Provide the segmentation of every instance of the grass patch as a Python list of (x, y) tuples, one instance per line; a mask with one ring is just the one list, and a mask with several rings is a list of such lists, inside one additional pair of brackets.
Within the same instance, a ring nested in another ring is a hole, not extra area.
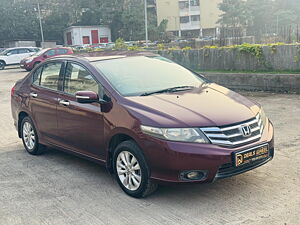
[(195, 70), (196, 72), (201, 73), (234, 73), (241, 74), (245, 73), (258, 74), (300, 74), (300, 71), (235, 71), (219, 70), (205, 70), (207, 71), (199, 70)]

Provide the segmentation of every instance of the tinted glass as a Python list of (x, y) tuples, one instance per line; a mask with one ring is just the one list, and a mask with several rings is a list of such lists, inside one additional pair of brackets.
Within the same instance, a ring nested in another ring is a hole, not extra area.
[(44, 87), (54, 90), (58, 90), (58, 84), (60, 71), (62, 63), (56, 62), (54, 63), (49, 63), (45, 65), (44, 65), (41, 77), (41, 80), (40, 84), (43, 88)]
[(66, 49), (57, 49), (56, 52), (57, 50), (57, 54), (61, 55), (64, 54), (65, 54), (69, 51)]
[(38, 85), (40, 85), (40, 80), (42, 69), (42, 67), (41, 67), (35, 71), (33, 75), (33, 84)]
[(21, 54), (27, 53), (31, 52), (27, 49), (19, 49), (18, 52), (18, 54)]
[(163, 89), (181, 86), (192, 86), (197, 87), (201, 86), (204, 82), (203, 80), (192, 72), (173, 62), (162, 57), (131, 57), (127, 58), (100, 61), (92, 63), (94, 65), (102, 72), (116, 90), (124, 96), (130, 96), (139, 95), (148, 92), (158, 91)]
[(18, 50), (16, 49), (12, 50), (11, 50), (6, 53), (9, 55), (13, 55), (18, 54)]
[(32, 56), (39, 56), (45, 53), (48, 49), (44, 49), (42, 50), (38, 51)]
[(46, 55), (49, 56), (54, 56), (55, 54), (55, 50), (50, 50), (46, 52)]
[(92, 91), (98, 94), (99, 94), (99, 91), (100, 85), (96, 82), (92, 76), (86, 69), (79, 65), (71, 63), (68, 63), (65, 79), (64, 84), (64, 91), (69, 94), (76, 95), (74, 94), (78, 91)]

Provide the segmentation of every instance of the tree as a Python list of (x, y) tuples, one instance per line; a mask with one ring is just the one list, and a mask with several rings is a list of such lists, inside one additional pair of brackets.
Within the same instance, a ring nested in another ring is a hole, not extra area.
[(218, 23), (225, 27), (236, 27), (245, 26), (247, 23), (246, 4), (243, 0), (223, 0), (223, 2), (219, 4), (219, 9), (224, 12), (223, 13), (220, 17)]
[[(145, 38), (144, 15), (144, 0), (49, 0), (45, 1), (39, 0), (42, 14), (42, 24), (43, 24), (45, 40), (59, 40), (62, 44), (63, 38), (63, 30), (69, 26), (74, 25), (107, 25), (111, 27), (112, 33), (112, 39), (115, 40), (120, 37), (126, 40), (140, 40)], [(25, 39), (41, 40), (38, 14), (37, 9), (37, 0), (10, 0), (10, 4), (7, 4), (7, 0), (0, 0), (0, 40)], [(149, 19), (149, 38), (156, 39), (163, 31), (164, 26), (157, 26), (156, 17), (156, 12), (150, 9), (148, 13)]]

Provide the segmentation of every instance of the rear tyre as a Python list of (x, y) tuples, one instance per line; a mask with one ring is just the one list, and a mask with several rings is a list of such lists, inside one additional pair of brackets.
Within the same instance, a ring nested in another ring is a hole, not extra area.
[(4, 70), (6, 63), (4, 61), (0, 61), (0, 70)]
[(37, 134), (36, 130), (32, 121), (29, 117), (26, 117), (22, 120), (20, 130), (21, 128), (21, 137), (25, 148), (28, 153), (34, 155), (38, 155), (42, 153), (44, 149), (44, 146), (40, 144), (39, 143), (38, 135)]
[(116, 177), (118, 183), (124, 192), (130, 196), (137, 198), (142, 198), (147, 196), (153, 193), (157, 189), (158, 185), (152, 182), (150, 178), (150, 171), (143, 154), (141, 150), (137, 144), (133, 141), (125, 141), (118, 145), (114, 152), (113, 157), (113, 165), (114, 173)]

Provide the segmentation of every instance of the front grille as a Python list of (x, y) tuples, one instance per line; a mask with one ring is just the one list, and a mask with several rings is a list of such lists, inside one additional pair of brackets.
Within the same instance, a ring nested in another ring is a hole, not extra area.
[[(213, 145), (214, 144), (224, 146), (233, 147), (249, 143), (254, 142), (260, 139), (262, 134), (263, 128), (262, 120), (261, 119), (259, 113), (255, 118), (238, 124), (220, 127), (210, 127), (200, 128), (202, 132), (206, 135)], [(242, 127), (246, 127), (245, 126), (250, 128), (250, 133), (248, 136), (244, 136), (244, 134), (242, 131)]]
[(274, 155), (274, 148), (273, 148), (268, 151), (270, 151), (270, 155), (268, 158), (261, 160), (258, 161), (254, 163), (245, 165), (240, 167), (235, 167), (234, 168), (233, 163), (228, 163), (221, 165), (216, 175), (216, 178), (219, 179), (229, 177), (240, 174), (258, 167), (268, 162), (273, 159)]

